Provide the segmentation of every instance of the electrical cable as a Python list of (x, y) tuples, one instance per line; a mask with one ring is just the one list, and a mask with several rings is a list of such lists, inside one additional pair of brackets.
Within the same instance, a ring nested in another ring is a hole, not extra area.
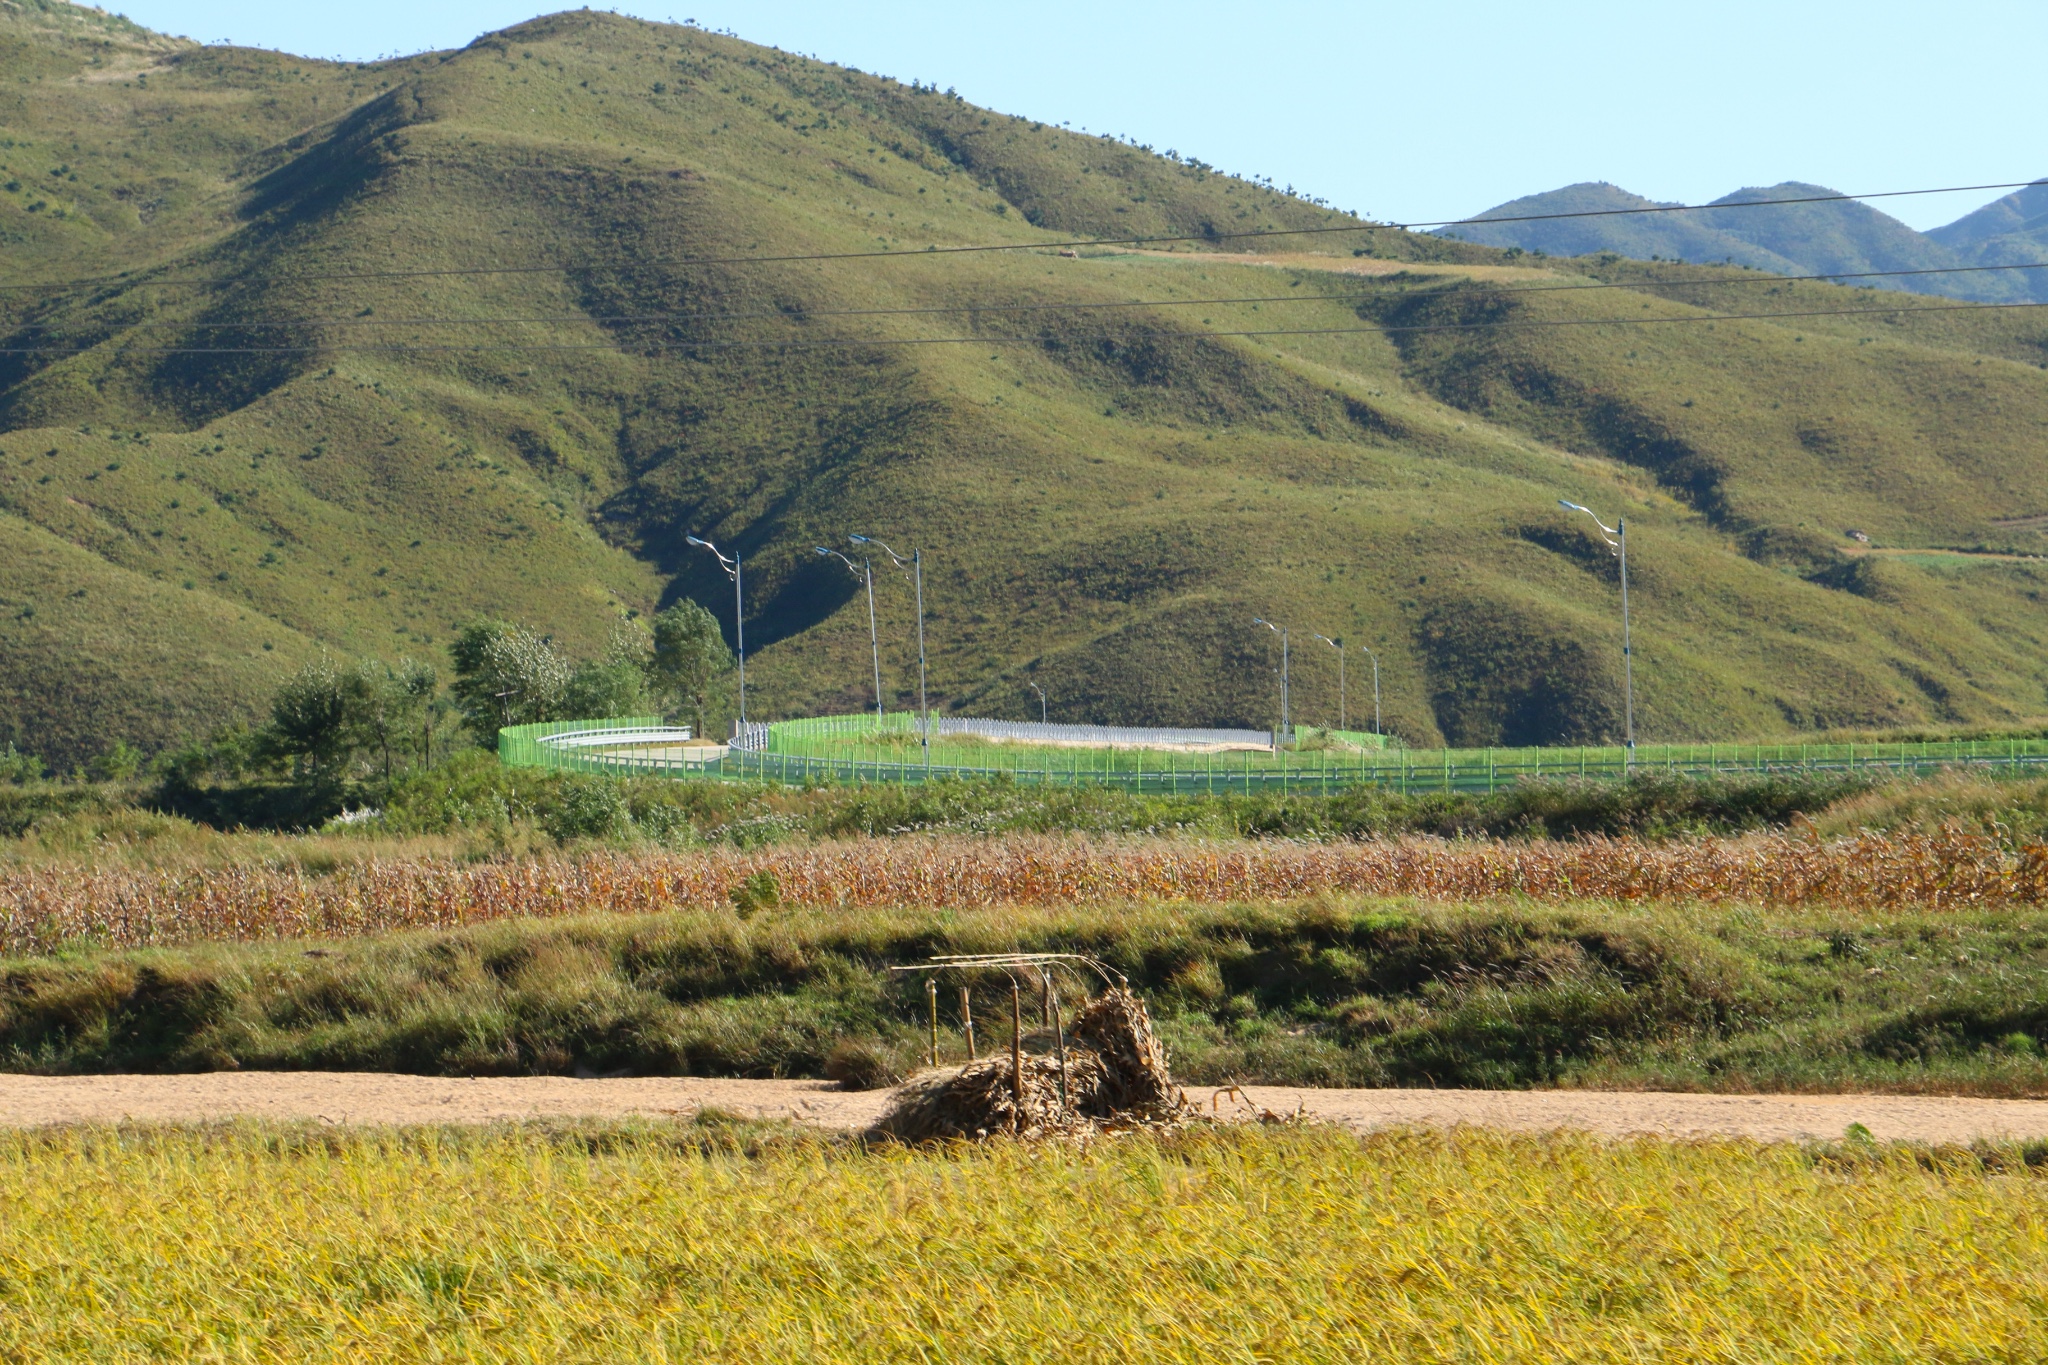
[[(580, 343), (392, 344), (255, 347), (120, 347), (119, 354), (256, 355), (339, 353), (533, 353), (608, 350), (632, 354), (749, 349), (787, 349), (952, 345), (1035, 345), (1048, 341), (1125, 340), (1142, 337), (1186, 339), (1421, 333), (1452, 331), (1539, 329), (1569, 327), (1705, 324), (1739, 321), (2028, 309), (2048, 307), (2048, 302), (1965, 303), (1889, 308), (1830, 309), (1741, 314), (1584, 319), (1547, 319), (1342, 327), (1186, 331), (1149, 329), (1071, 336), (892, 338), (835, 337), (806, 339), (661, 342), (626, 349), (610, 341)], [(81, 348), (0, 348), (0, 355), (74, 355), (88, 353)]]
[[(325, 327), (418, 327), (574, 324), (624, 325), (781, 319), (800, 322), (815, 317), (920, 316), (972, 313), (1074, 312), (1137, 308), (1154, 308), (1310, 302), (1356, 302), (1387, 297), (1387, 289), (1354, 293), (1295, 292), (1279, 295), (1031, 304), (972, 303), (936, 306), (852, 309), (774, 309), (740, 313), (563, 314), (504, 318), (368, 317), (364, 316), (219, 322), (152, 320), (123, 324), (124, 329), (235, 330)], [(1490, 286), (1404, 292), (1419, 295), (1435, 292), (1463, 297), (1562, 291), (1638, 290), (1708, 286), (1742, 286), (2001, 271), (2048, 269), (2048, 261), (1990, 266), (1927, 268), (1785, 276), (1756, 272), (1713, 278)]]
[[(645, 257), (609, 263), (557, 264), (294, 274), (295, 281), (333, 281), (371, 279), (587, 272), (655, 265), (683, 267), (906, 258), (1165, 243), (1243, 240), (1385, 230), (1406, 231), (1422, 228), (1749, 208), (2022, 188), (2048, 184), (2042, 180), (1854, 194), (1838, 194), (1699, 205), (1653, 205), (1640, 208), (1592, 210), (1492, 218), (1389, 223), (1363, 221), (1314, 227), (1127, 236), (848, 252), (718, 257)], [(99, 284), (120, 284), (179, 287), (226, 283), (223, 277), (158, 280), (116, 275), (79, 278), (73, 281), (0, 285), (0, 292), (65, 290)]]

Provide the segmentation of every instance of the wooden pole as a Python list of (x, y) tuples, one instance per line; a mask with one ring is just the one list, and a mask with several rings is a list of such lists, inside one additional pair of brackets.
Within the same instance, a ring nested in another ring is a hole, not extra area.
[(1056, 993), (1049, 969), (1043, 969), (1048, 1002), (1051, 1008), (1056, 1039), (1056, 1048), (1059, 1066), (1059, 1086), (1062, 1112), (1070, 1111), (1067, 1060), (1064, 1048), (1063, 1024), (1059, 1016)]
[(962, 985), (960, 990), (961, 1019), (970, 1062), (978, 1059), (971, 1005), (971, 992), (968, 986)]
[(1024, 1100), (1024, 1086), (1021, 1065), (1021, 998), (1019, 986), (1013, 977), (1012, 982), (1013, 1027), (1011, 1048), (1013, 1103), (1013, 1131), (1021, 1131), (1022, 1115)]
[(939, 1063), (939, 1050), (938, 1037), (939, 1025), (936, 980), (928, 977), (927, 981), (930, 1027), (930, 1066), (937, 1067)]

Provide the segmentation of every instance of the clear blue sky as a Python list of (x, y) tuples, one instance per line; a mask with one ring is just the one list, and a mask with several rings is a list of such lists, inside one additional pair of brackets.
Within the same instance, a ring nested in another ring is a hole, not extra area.
[[(1119, 5), (1052, 0), (1026, 5), (815, 0), (633, 0), (616, 11), (734, 31), (741, 37), (908, 80), (935, 81), (984, 106), (1177, 149), (1233, 172), (1262, 174), (1351, 209), (1405, 221), (1466, 216), (1513, 197), (1582, 180), (1607, 180), (1660, 200), (1701, 201), (1743, 186), (1802, 179), (1853, 192), (2012, 181), (2048, 175), (2039, 60), (2048, 47), (2048, 5), (2039, 0), (1770, 0), (1681, 5), (1610, 0), (1436, 3), (1327, 0)], [(189, 37), (357, 59), (463, 45), (478, 34), (546, 12), (538, 0), (110, 0), (136, 22)], [(1878, 206), (1921, 229), (1954, 219), (1995, 194), (1882, 201)]]

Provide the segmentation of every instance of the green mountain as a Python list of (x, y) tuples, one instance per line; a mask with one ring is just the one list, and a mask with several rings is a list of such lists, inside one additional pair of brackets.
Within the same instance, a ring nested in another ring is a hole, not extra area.
[[(1488, 219), (1668, 207), (1605, 183), (1587, 183), (1513, 200), (1439, 233), (1458, 240), (1565, 256), (1612, 253), (1637, 259), (1729, 263), (1786, 275), (1927, 270), (2040, 261), (2048, 233), (2029, 244), (2018, 194), (1925, 235), (1859, 202), (1797, 203), (1766, 209), (1726, 206), (1832, 195), (1837, 191), (1804, 182), (1785, 182), (1765, 188), (1742, 189), (1695, 211), (1488, 224)], [(1881, 287), (1977, 301), (2006, 302), (2048, 297), (2048, 272), (2001, 272), (1914, 276), (1870, 282)], [(1998, 252), (1986, 251), (1993, 236), (2003, 239)]]
[[(975, 713), (1035, 717), (1034, 680), (1062, 719), (1263, 724), (1275, 717), (1278, 650), (1255, 614), (1290, 624), (1296, 718), (1335, 718), (1336, 662), (1312, 630), (1379, 650), (1389, 726), (1416, 742), (1581, 742), (1619, 730), (1616, 564), (1562, 495), (1629, 519), (1641, 731), (1652, 738), (1749, 736), (1823, 726), (2014, 720), (2044, 707), (2041, 436), (2048, 425), (2048, 324), (2023, 313), (1711, 321), (1722, 314), (1875, 308), (1882, 296), (1728, 269), (1698, 286), (1699, 267), (1529, 258), (1356, 222), (1209, 168), (706, 32), (583, 11), (531, 21), (452, 52), (357, 65), (186, 44), (50, 0), (0, 8), (0, 229), (0, 737), (68, 764), (121, 738), (156, 746), (252, 713), (287, 669), (323, 650), (440, 661), (453, 629), (479, 612), (522, 619), (593, 655), (626, 617), (688, 594), (732, 624), (732, 587), (686, 533), (743, 553), (752, 714), (765, 717), (868, 704), (867, 607), (856, 579), (812, 550), (860, 531), (925, 550), (933, 699)], [(890, 703), (916, 696), (909, 585), (890, 569), (876, 581)], [(1152, 246), (1062, 248), (1071, 239), (1145, 235)], [(1229, 232), (1344, 228), (1262, 241)], [(1353, 718), (1368, 669), (1352, 654)]]
[[(2021, 264), (2048, 261), (2048, 183), (2037, 183), (2015, 192), (1927, 234), (1929, 238), (1977, 265)], [(2033, 298), (2048, 302), (2048, 270), (2031, 270), (2017, 276), (2031, 282)]]

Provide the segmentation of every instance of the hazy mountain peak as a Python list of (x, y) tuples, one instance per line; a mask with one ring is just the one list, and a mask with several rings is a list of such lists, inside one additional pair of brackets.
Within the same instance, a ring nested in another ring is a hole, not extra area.
[[(1694, 211), (1547, 219), (1538, 215), (1666, 206), (1609, 183), (1584, 183), (1512, 200), (1440, 232), (1448, 236), (1494, 246), (1573, 256), (1609, 252), (1634, 258), (1734, 263), (1788, 275), (1863, 274), (1870, 285), (1995, 303), (2025, 300), (2037, 289), (2048, 299), (2048, 281), (2022, 272), (1962, 272), (1958, 268), (2048, 258), (2048, 185), (2027, 188), (1947, 227), (1923, 234), (1869, 204), (1835, 197), (1840, 191), (1810, 182), (1786, 181), (1738, 189)], [(1749, 207), (1793, 200), (1778, 207)]]
[(1930, 230), (1927, 236), (1951, 248), (1963, 250), (1981, 246), (1997, 238), (2016, 233), (2036, 234), (2048, 245), (2048, 182), (2038, 182), (2007, 195), (1949, 224)]

